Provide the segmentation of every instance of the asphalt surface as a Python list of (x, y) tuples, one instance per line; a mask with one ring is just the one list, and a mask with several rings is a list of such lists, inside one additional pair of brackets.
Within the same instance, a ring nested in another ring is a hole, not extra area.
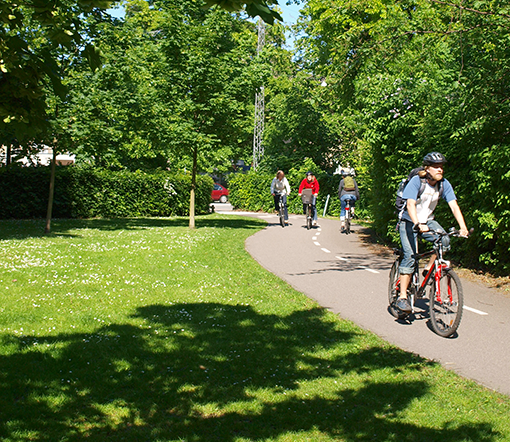
[(426, 300), (419, 300), (413, 322), (397, 320), (388, 311), (387, 291), (389, 271), (393, 261), (392, 257), (373, 253), (373, 249), (361, 242), (358, 234), (362, 228), (355, 225), (350, 235), (340, 234), (340, 220), (319, 219), (319, 227), (307, 231), (304, 216), (290, 214), (290, 226), (285, 228), (280, 227), (277, 215), (245, 212), (233, 212), (229, 204), (215, 204), (215, 211), (265, 219), (268, 223), (267, 227), (246, 240), (246, 249), (260, 264), (324, 307), (344, 318), (348, 319), (403, 349), (441, 363), (444, 367), (494, 390), (510, 395), (510, 313), (510, 297), (497, 290), (462, 279), (465, 306), (458, 333), (451, 338), (438, 337), (429, 327)]

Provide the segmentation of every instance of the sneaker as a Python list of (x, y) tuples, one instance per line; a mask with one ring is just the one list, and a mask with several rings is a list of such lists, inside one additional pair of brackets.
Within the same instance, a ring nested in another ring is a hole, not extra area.
[(345, 233), (345, 228), (346, 227), (342, 226), (340, 231), (342, 232), (340, 233)]
[(317, 226), (317, 221), (314, 220), (312, 223), (313, 226)]
[(400, 310), (405, 313), (409, 313), (412, 312), (412, 309), (410, 304), (407, 298), (401, 298), (399, 297), (396, 303), (396, 307)]

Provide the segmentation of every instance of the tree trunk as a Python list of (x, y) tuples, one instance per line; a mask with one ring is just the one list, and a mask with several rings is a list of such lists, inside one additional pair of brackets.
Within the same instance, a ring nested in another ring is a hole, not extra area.
[(196, 185), (197, 163), (197, 156), (198, 146), (195, 146), (193, 153), (192, 181), (191, 188), (190, 198), (189, 219), (189, 229), (195, 229), (195, 197)]
[(56, 165), (56, 155), (57, 157), (56, 141), (53, 146), (53, 156), (51, 164), (50, 184), (47, 211), (46, 223), (45, 230), (45, 234), (49, 234), (51, 231), (52, 205), (53, 207), (55, 177)]
[(11, 164), (11, 160), (12, 146), (10, 143), (7, 147), (6, 152), (6, 166), (9, 166)]

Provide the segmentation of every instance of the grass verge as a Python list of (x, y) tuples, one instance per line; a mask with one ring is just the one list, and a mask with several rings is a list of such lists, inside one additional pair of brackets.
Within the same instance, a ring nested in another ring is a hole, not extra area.
[(189, 231), (186, 218), (53, 221), (53, 235), (42, 237), (43, 221), (0, 221), (0, 441), (272, 441), (510, 441), (510, 400), (419, 357), (400, 350), (327, 311), (260, 267), (244, 250), (245, 239), (266, 225), (261, 221), (217, 214), (197, 219), (198, 230)]

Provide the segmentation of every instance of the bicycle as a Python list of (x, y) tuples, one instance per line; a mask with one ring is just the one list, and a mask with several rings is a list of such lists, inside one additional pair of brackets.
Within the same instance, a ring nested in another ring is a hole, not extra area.
[(285, 207), (282, 195), (278, 194), (278, 214), (281, 227), (284, 228), (286, 224), (285, 217)]
[[(443, 337), (450, 337), (457, 331), (462, 317), (464, 300), (461, 282), (458, 276), (450, 267), (450, 262), (443, 259), (443, 250), (442, 237), (447, 236), (460, 236), (458, 230), (451, 228), (449, 232), (438, 231), (434, 232), (437, 236), (433, 243), (433, 250), (413, 255), (415, 265), (407, 295), (412, 310), (411, 314), (402, 311), (395, 305), (400, 293), (400, 280), (399, 269), (402, 253), (402, 249), (394, 249), (394, 253), (397, 257), (394, 262), (390, 271), (388, 293), (390, 314), (399, 319), (403, 319), (414, 313), (415, 301), (426, 296), (427, 287), (430, 287), (429, 294), (429, 310), (430, 324), (434, 332)], [(429, 270), (420, 284), (419, 265), (419, 260), (435, 254), (434, 264)]]
[(303, 189), (302, 194), (301, 192), (301, 197), (303, 205), (306, 205), (305, 213), (306, 215), (306, 224), (307, 230), (310, 230), (312, 226), (313, 220), (313, 206), (312, 204), (313, 200), (312, 189)]

